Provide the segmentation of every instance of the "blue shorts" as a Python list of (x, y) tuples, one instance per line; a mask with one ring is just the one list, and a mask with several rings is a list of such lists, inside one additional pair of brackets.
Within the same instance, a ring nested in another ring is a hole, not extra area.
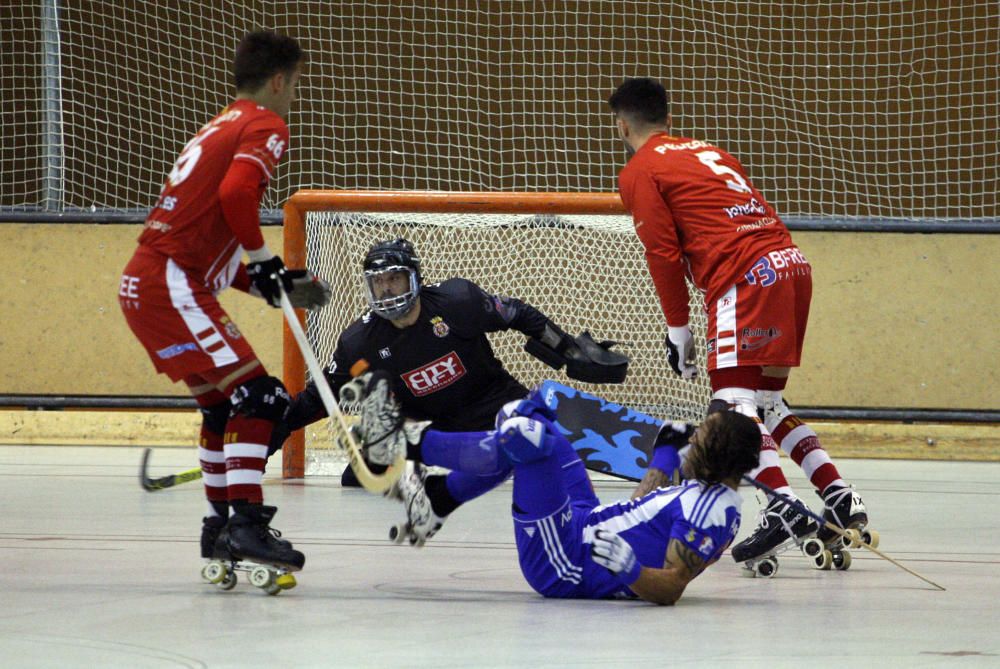
[(595, 565), (588, 555), (588, 548), (582, 543), (582, 531), (585, 520), (599, 503), (583, 463), (567, 440), (560, 435), (550, 456), (540, 461), (516, 466), (514, 472), (513, 514), (516, 541), (522, 573), (531, 587), (544, 596), (574, 598), (591, 596), (590, 589), (586, 587), (585, 571), (593, 569)]

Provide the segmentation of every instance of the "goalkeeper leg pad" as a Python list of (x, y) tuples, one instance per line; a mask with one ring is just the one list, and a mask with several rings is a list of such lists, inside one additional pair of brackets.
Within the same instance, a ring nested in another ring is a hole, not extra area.
[(375, 464), (386, 465), (392, 464), (399, 456), (405, 454), (407, 446), (407, 438), (400, 406), (392, 394), (390, 377), (385, 371), (376, 371), (365, 374), (361, 378), (367, 378), (361, 401), (361, 420), (357, 428), (362, 438), (366, 459)]

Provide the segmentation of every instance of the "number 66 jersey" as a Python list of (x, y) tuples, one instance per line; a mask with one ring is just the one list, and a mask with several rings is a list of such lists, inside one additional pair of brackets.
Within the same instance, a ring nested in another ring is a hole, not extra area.
[[(286, 123), (279, 115), (247, 99), (238, 99), (200, 129), (184, 148), (171, 170), (155, 205), (148, 216), (138, 241), (140, 245), (172, 259), (192, 277), (216, 293), (230, 285), (240, 264), (243, 248), (256, 249), (264, 245), (259, 224), (259, 204), (264, 191), (288, 144), (289, 132)], [(232, 199), (238, 206), (225, 208), (219, 191), (225, 180), (226, 186), (243, 190), (246, 197)]]
[(264, 244), (259, 223), (259, 206), (263, 192), (288, 143), (288, 127), (279, 115), (250, 101), (240, 98), (203, 127), (187, 144), (177, 159), (138, 239), (139, 245), (124, 270), (119, 289), (119, 301), (127, 323), (147, 351), (157, 370), (175, 381), (251, 358), (255, 353), (216, 299), (217, 294), (229, 286), (248, 292), (251, 282), (241, 263), (243, 249), (260, 249)]

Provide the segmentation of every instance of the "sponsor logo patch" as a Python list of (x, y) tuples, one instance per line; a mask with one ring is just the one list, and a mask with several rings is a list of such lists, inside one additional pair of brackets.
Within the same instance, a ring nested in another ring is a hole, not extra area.
[(782, 336), (782, 331), (776, 327), (762, 328), (751, 328), (743, 328), (741, 332), (740, 345), (740, 350), (754, 350), (760, 348)]
[(706, 556), (710, 556), (714, 548), (714, 542), (710, 537), (706, 536), (702, 538), (702, 539), (697, 549), (698, 552)]
[(226, 317), (223, 317), (220, 322), (222, 323), (226, 332), (230, 339), (239, 339), (243, 336), (235, 323)]
[(379, 350), (379, 354), (380, 358), (385, 359), (389, 358), (391, 355), (390, 349), (387, 347)]
[(198, 351), (199, 349), (198, 345), (192, 342), (181, 344), (175, 344), (157, 351), (157, 356), (162, 359), (169, 359), (180, 355), (188, 351)]
[(452, 351), (426, 365), (402, 374), (403, 380), (413, 395), (419, 397), (438, 391), (452, 384), (466, 374), (466, 369), (456, 352)]
[(442, 317), (436, 316), (429, 321), (432, 325), (432, 330), (435, 336), (442, 338), (446, 337), (450, 333), (450, 328), (447, 323), (443, 321)]

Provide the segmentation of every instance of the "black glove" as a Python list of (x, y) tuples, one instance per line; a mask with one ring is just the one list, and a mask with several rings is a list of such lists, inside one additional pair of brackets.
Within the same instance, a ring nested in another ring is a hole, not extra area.
[(294, 287), (292, 277), (288, 275), (280, 256), (274, 256), (268, 260), (260, 262), (252, 262), (247, 265), (247, 271), (253, 286), (270, 305), (280, 308), (280, 296), (279, 285), (283, 287), (286, 293), (291, 293)]
[(269, 442), (267, 455), (269, 457), (281, 449), (284, 443), (289, 437), (291, 432), (286, 422), (280, 421), (274, 424)]
[(690, 380), (697, 376), (696, 357), (693, 337), (690, 328), (686, 325), (681, 327), (668, 327), (668, 333), (665, 339), (667, 351), (668, 362), (673, 371), (682, 378)]
[(679, 450), (687, 446), (697, 427), (693, 424), (679, 421), (665, 421), (661, 427), (657, 435), (653, 445), (654, 448), (661, 446), (670, 446)]

